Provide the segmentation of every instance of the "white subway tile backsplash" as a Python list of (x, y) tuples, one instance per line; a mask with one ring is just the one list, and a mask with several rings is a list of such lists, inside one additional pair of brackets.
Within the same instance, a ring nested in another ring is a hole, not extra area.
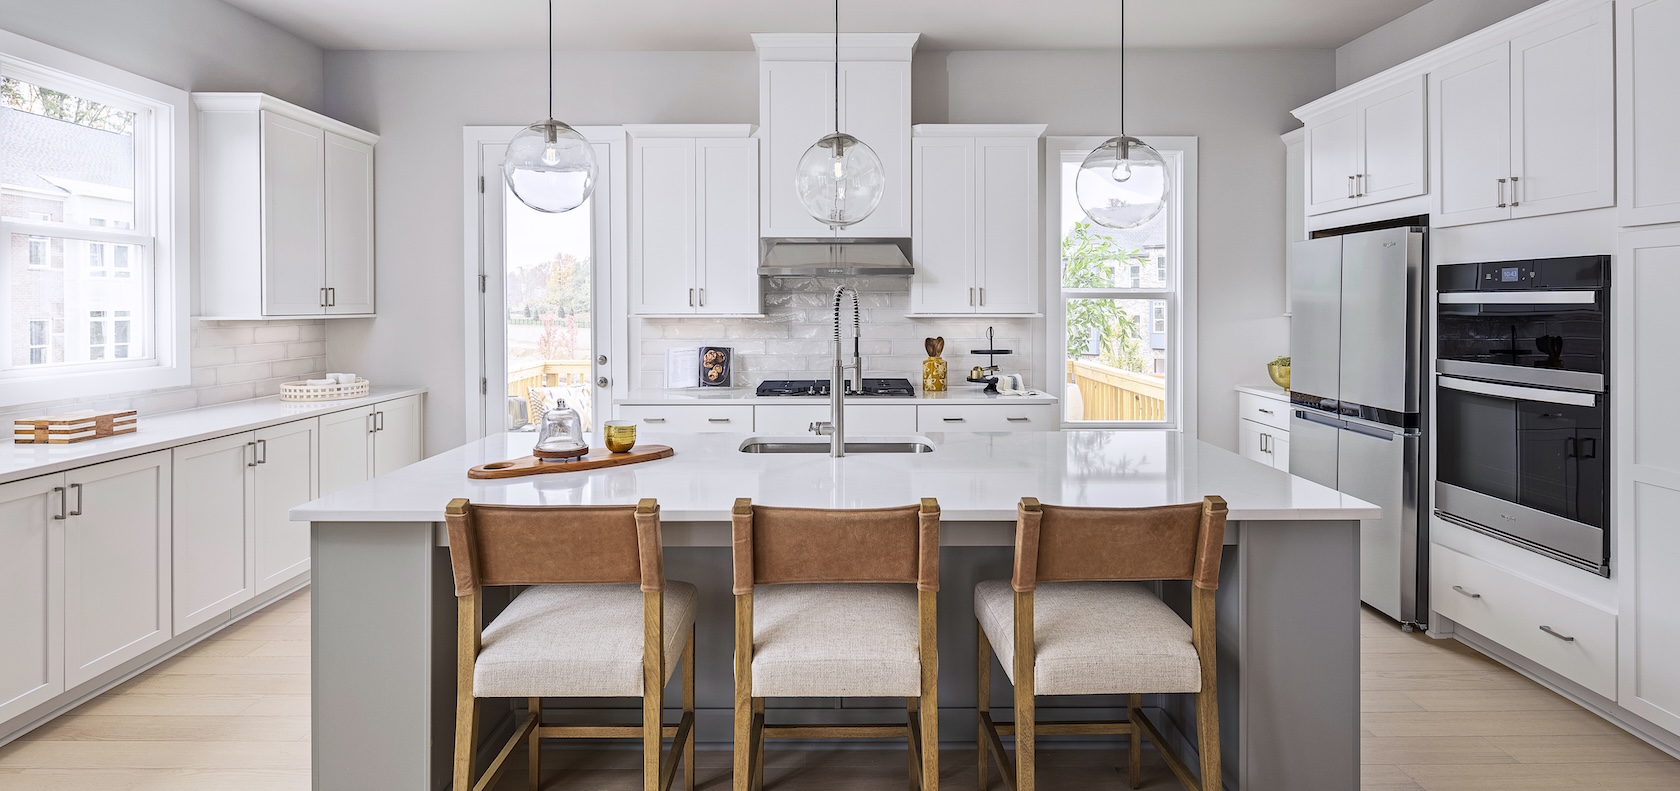
[(268, 378), (272, 375), (271, 370), (271, 364), (265, 362), (224, 366), (217, 369), (217, 383), (222, 385), (256, 381)]
[(278, 360), (286, 357), (286, 343), (256, 343), (251, 345), (235, 347), (235, 358), (239, 363), (264, 362)]
[(296, 325), (289, 324), (270, 327), (259, 327), (254, 329), (254, 342), (259, 344), (295, 341), (300, 339), (300, 328)]
[(285, 356), (291, 358), (302, 357), (325, 356), (325, 341), (305, 341), (307, 342), (287, 343)]

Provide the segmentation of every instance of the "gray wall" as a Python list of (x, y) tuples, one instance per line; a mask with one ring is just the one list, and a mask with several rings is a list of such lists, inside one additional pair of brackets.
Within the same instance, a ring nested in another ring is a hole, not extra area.
[(1386, 25), (1362, 36), (1336, 50), (1336, 87), (1344, 87), (1430, 51), (1539, 4), (1545, 0), (1434, 0)]
[(260, 91), (320, 111), (324, 93), (322, 49), (300, 37), (217, 0), (0, 0), (0, 28), (185, 90), (194, 91)]
[[(530, 123), (543, 113), (542, 53), (328, 52), (326, 57), (327, 113), (381, 134), (376, 171), (380, 318), (371, 322), (328, 322), (328, 367), (361, 372), (376, 380), (430, 386), (426, 446), (439, 450), (459, 443), (464, 437), (462, 246), (462, 126)], [(1332, 91), (1335, 55), (1327, 51), (1135, 52), (1130, 58), (1129, 132), (1200, 137), (1199, 434), (1213, 443), (1236, 446), (1234, 384), (1265, 382), (1264, 362), (1288, 351), (1288, 329), (1283, 307), (1283, 151), (1278, 136), (1292, 127), (1289, 110)], [(913, 120), (919, 123), (1048, 122), (1050, 134), (1111, 134), (1119, 122), (1112, 77), (1118, 65), (1112, 52), (923, 52), (915, 64)], [(562, 118), (574, 124), (756, 122), (758, 112), (756, 56), (751, 52), (562, 54), (557, 62), (556, 105)]]

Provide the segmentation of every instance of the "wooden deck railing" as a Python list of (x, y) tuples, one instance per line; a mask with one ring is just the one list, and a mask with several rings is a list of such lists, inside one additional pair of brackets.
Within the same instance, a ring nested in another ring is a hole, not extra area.
[(508, 374), (508, 395), (525, 399), (526, 403), (530, 404), (529, 389), (536, 387), (551, 387), (563, 384), (582, 384), (587, 382), (591, 374), (591, 362), (587, 360), (566, 360), (564, 361), (548, 361), (512, 370)]
[(1165, 378), (1126, 371), (1092, 361), (1069, 359), (1067, 367), (1068, 382), (1077, 387), (1083, 403), (1082, 419), (1096, 421), (1165, 421)]

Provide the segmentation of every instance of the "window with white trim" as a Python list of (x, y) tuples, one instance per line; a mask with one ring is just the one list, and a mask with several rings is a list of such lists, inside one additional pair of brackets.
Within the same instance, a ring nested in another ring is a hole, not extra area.
[[(1078, 204), (1073, 187), (1080, 163), (1099, 140), (1052, 138), (1046, 152), (1051, 196), (1048, 214), (1052, 227), (1050, 275), (1052, 297), (1048, 355), (1061, 362), (1051, 374), (1061, 380), (1064, 423), (1072, 426), (1183, 427), (1187, 367), (1193, 356), (1186, 341), (1185, 324), (1190, 293), (1184, 229), (1191, 189), (1175, 190), (1165, 210), (1138, 229), (1115, 230), (1093, 224)], [(1176, 186), (1185, 184), (1187, 151), (1161, 147)], [(1184, 139), (1179, 145), (1193, 153), (1194, 139)]]
[(189, 383), (186, 330), (185, 193), (175, 188), (186, 183), (184, 132), (187, 107), (186, 93), (0, 30), (0, 309), (0, 405), (172, 386)]

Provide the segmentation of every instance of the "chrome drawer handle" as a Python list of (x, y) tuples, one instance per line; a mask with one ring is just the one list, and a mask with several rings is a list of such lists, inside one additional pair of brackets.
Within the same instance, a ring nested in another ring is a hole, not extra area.
[(1553, 636), (1565, 642), (1575, 642), (1575, 637), (1564, 635), (1558, 632), (1546, 625), (1540, 625), (1539, 629), (1544, 632)]
[(656, 423), (661, 424), (666, 422), (666, 418), (653, 418), (644, 418), (644, 422), (649, 423)]
[(1273, 415), (1274, 413), (1272, 410), (1263, 408), (1257, 408), (1258, 412), (1269, 415)]
[(959, 417), (942, 417), (943, 422), (956, 423), (965, 422), (965, 418)]
[(708, 422), (713, 423), (717, 423), (724, 424), (732, 422), (730, 418), (708, 418)]
[(1030, 422), (1030, 417), (1016, 417), (1012, 416), (1005, 419), (1009, 422)]
[(1481, 594), (1473, 593), (1467, 591), (1461, 586), (1455, 585), (1452, 586), (1452, 590), (1470, 598), (1475, 599), (1481, 598)]

